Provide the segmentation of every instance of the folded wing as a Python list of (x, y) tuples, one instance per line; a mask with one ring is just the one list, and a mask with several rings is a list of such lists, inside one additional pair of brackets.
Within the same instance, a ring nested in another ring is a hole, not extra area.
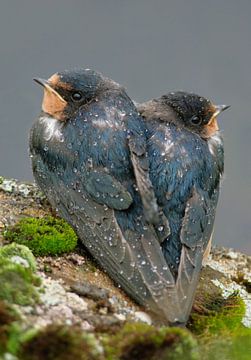
[[(44, 161), (37, 155), (33, 162), (36, 167), (34, 174), (41, 174), (36, 180), (47, 195), (49, 201), (62, 217), (73, 226), (82, 242), (97, 261), (107, 272), (132, 298), (152, 311), (162, 322), (173, 323), (182, 318), (183, 312), (178, 301), (173, 277), (163, 255), (153, 227), (146, 222), (137, 230), (128, 228), (121, 229), (118, 223), (116, 205), (112, 208), (109, 196), (108, 203), (103, 198), (103, 204), (97, 202), (93, 196), (93, 188), (89, 191), (89, 185), (85, 187), (86, 177), (83, 181), (80, 175), (69, 170), (59, 176), (56, 171), (50, 171)], [(122, 194), (127, 194), (126, 190), (116, 180), (114, 183)], [(130, 211), (130, 201), (128, 202), (129, 209), (119, 210), (121, 219), (121, 213)], [(103, 176), (103, 187), (107, 190), (110, 186), (105, 187), (105, 176)], [(93, 181), (97, 177), (92, 174), (89, 181)], [(113, 179), (109, 174), (108, 183)]]

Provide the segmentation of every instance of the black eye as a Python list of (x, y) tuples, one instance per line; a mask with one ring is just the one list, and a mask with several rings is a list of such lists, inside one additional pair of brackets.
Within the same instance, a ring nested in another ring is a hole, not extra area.
[(76, 102), (81, 101), (83, 97), (82, 93), (80, 92), (73, 92), (71, 96), (72, 100)]
[(203, 120), (199, 117), (195, 115), (190, 119), (191, 124), (194, 125), (200, 125), (202, 121)]

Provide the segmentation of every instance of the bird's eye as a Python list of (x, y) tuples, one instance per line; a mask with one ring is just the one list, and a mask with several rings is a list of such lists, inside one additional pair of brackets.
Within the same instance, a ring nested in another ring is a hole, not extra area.
[(194, 125), (200, 125), (202, 121), (203, 120), (199, 117), (195, 115), (190, 119), (191, 124)]
[(83, 96), (81, 92), (73, 92), (71, 96), (73, 101), (77, 102), (82, 100)]

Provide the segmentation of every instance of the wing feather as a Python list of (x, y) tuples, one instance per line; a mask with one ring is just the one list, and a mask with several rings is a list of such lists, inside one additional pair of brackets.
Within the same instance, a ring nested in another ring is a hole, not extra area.
[(181, 233), (180, 236), (182, 247), (177, 280), (176, 282), (177, 290), (184, 312), (189, 314), (192, 306), (195, 292), (199, 278), (200, 271), (202, 266), (203, 257), (212, 233), (216, 206), (219, 193), (217, 188), (210, 198), (208, 192), (197, 189), (194, 186), (192, 197), (188, 200), (183, 220)]
[(168, 220), (164, 215), (162, 210), (158, 206), (152, 183), (149, 176), (149, 163), (146, 150), (145, 144), (140, 144), (137, 138), (131, 136), (128, 143), (134, 172), (138, 188), (142, 201), (144, 209), (145, 216), (147, 220), (150, 224), (153, 224), (160, 243), (164, 241), (170, 233), (170, 229), (169, 225)]
[(139, 303), (145, 306), (164, 322), (165, 320), (171, 323), (182, 317), (183, 310), (180, 306), (175, 289), (175, 282), (171, 272), (165, 261), (160, 245), (153, 228), (147, 224), (141, 232), (133, 231), (129, 229), (122, 231), (116, 218), (116, 211), (104, 205), (97, 203), (84, 187), (75, 189), (82, 179), (77, 178), (77, 174), (71, 175), (64, 172), (64, 178), (57, 178), (57, 174), (48, 169), (41, 159), (35, 159), (36, 164), (40, 164), (41, 169), (34, 174), (42, 173), (48, 175), (45, 177), (41, 176), (38, 180), (41, 188), (45, 191), (52, 206), (58, 209), (58, 213), (73, 226), (81, 241), (105, 271), (134, 299)]

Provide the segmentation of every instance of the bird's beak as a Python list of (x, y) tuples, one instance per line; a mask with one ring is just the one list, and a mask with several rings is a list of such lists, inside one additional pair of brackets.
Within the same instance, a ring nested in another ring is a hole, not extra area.
[(39, 84), (40, 85), (44, 87), (45, 91), (47, 91), (52, 95), (56, 96), (58, 99), (60, 101), (65, 104), (66, 104), (66, 102), (62, 97), (52, 86), (49, 81), (41, 78), (34, 78), (33, 80)]
[(33, 80), (39, 84), (39, 85), (43, 86), (45, 91), (49, 93), (50, 95), (55, 96), (57, 97), (59, 101), (65, 104), (66, 104), (66, 102), (62, 97), (52, 86), (49, 81), (41, 78), (34, 78)]
[(32, 79), (40, 85), (44, 87), (49, 86), (49, 82), (47, 80), (40, 78), (34, 78)]
[(44, 79), (38, 78), (34, 78), (34, 81), (43, 86), (44, 90), (44, 96), (42, 104), (42, 109), (44, 112), (49, 114), (55, 118), (59, 120), (64, 120), (64, 111), (67, 105), (67, 101), (54, 89), (53, 84), (50, 83), (50, 81)]
[(218, 116), (219, 114), (229, 108), (230, 108), (230, 105), (216, 105), (215, 108), (214, 117)]

